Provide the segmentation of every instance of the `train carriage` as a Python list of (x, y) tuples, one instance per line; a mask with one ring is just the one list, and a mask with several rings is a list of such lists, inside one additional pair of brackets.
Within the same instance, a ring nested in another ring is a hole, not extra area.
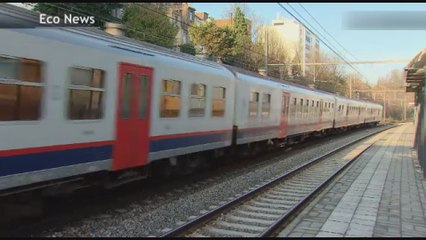
[(349, 99), (338, 96), (335, 97), (336, 101), (334, 102), (336, 102), (334, 110), (335, 112), (335, 117), (334, 115), (335, 122), (334, 126), (335, 128), (339, 128), (346, 127), (348, 123), (347, 112), (348, 107), (350, 103), (350, 101)]
[(363, 107), (363, 102), (352, 100), (354, 99), (349, 99), (348, 102), (349, 102), (346, 110), (346, 125), (350, 126), (363, 124), (364, 123), (364, 119), (362, 118), (360, 109)]
[(266, 81), (262, 78), (246, 72), (246, 71), (228, 66), (229, 69), (234, 73), (236, 80), (235, 102), (234, 125), (237, 132), (235, 141), (237, 145), (242, 144), (277, 138), (279, 135), (281, 119), (281, 106), (282, 94), (280, 90), (279, 83), (271, 81)]
[[(248, 146), (253, 143), (268, 143), (278, 140), (285, 141), (292, 138), (332, 129), (380, 122), (383, 109), (381, 105), (365, 101), (346, 99), (329, 93), (266, 77), (233, 67), (227, 66), (124, 37), (115, 37), (99, 30), (80, 28), (36, 28), (32, 29), (0, 29), (0, 166), (0, 195), (8, 190), (35, 184), (39, 187), (82, 179), (94, 173), (116, 179), (133, 180), (148, 176), (150, 168), (154, 165), (163, 169), (174, 166), (185, 172), (210, 157), (233, 153), (234, 147), (239, 145)], [(13, 7), (0, 5), (0, 14), (3, 20), (14, 21), (22, 16), (14, 13)], [(105, 178), (94, 177), (98, 181)]]
[(366, 110), (364, 119), (363, 123), (368, 124), (376, 124), (382, 121), (383, 107), (382, 105), (375, 103), (364, 101), (366, 106)]
[(289, 90), (291, 94), (290, 101), (288, 135), (294, 135), (319, 131), (332, 128), (333, 126), (333, 120), (334, 112), (332, 107), (334, 103), (334, 99), (333, 95), (313, 90), (292, 85)]
[[(22, 29), (8, 30), (2, 29), (0, 33), (2, 39), (1, 52), (0, 91), (2, 111), (0, 115), (0, 136), (8, 138), (0, 141), (0, 190), (32, 183), (104, 170), (111, 171), (143, 166), (153, 161), (206, 150), (221, 148), (231, 145), (233, 113), (233, 95), (235, 82), (232, 74), (221, 65), (192, 58), (188, 59), (160, 53), (148, 47), (122, 43), (109, 37), (95, 37), (82, 31), (58, 29)], [(20, 92), (12, 93), (10, 88), (15, 88)]]

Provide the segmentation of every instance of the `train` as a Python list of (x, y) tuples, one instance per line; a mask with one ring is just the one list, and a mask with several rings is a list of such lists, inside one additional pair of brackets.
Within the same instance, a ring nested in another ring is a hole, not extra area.
[(194, 171), (205, 161), (225, 156), (231, 152), (245, 154), (270, 146), (282, 147), (313, 134), (322, 134), (335, 130), (378, 124), (382, 119), (383, 105), (367, 101), (351, 99), (240, 69), (124, 37), (113, 36), (100, 30), (88, 28), (22, 28), (0, 29), (0, 195), (31, 189), (45, 189), (88, 184), (112, 186), (148, 177), (156, 170), (164, 174), (174, 171), (185, 173)]

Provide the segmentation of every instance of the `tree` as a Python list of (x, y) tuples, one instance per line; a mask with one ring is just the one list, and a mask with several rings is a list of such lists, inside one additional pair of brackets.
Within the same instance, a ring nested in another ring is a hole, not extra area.
[[(348, 96), (348, 78), (345, 74), (342, 67), (343, 66), (332, 64), (328, 65), (320, 65), (315, 68), (315, 88), (332, 93), (338, 93), (343, 96)], [(318, 61), (324, 63), (330, 63), (338, 61), (337, 57), (333, 57), (326, 54), (322, 53), (319, 57)], [(311, 67), (307, 73), (308, 77), (312, 69)]]
[(237, 6), (235, 12), (233, 20), (233, 28), (235, 39), (235, 45), (234, 49), (235, 55), (248, 55), (246, 48), (251, 46), (252, 43), (251, 40), (248, 21), (246, 19), (244, 14), (239, 6)]
[(112, 10), (122, 7), (122, 3), (37, 3), (34, 8), (35, 11), (38, 11), (49, 15), (62, 17), (65, 14), (71, 14), (75, 15), (77, 14), (87, 16), (94, 16), (96, 21), (94, 25), (104, 28), (103, 27), (106, 21), (119, 21), (112, 16)]
[(234, 50), (233, 47), (235, 44), (235, 40), (233, 32), (231, 28), (227, 27), (217, 27), (214, 22), (215, 21), (211, 18), (203, 23), (195, 25), (189, 29), (189, 33), (194, 43), (202, 46), (208, 55), (212, 55), (216, 57), (218, 62), (222, 62), (224, 58), (228, 56), (232, 56)]
[(254, 62), (252, 61), (251, 54), (253, 47), (251, 39), (251, 35), (249, 27), (249, 21), (245, 17), (245, 15), (239, 6), (237, 5), (235, 9), (235, 13), (233, 15), (233, 24), (231, 28), (235, 41), (233, 48), (233, 51), (231, 55), (224, 58), (224, 62), (228, 64), (240, 67), (249, 70), (253, 70), (253, 66)]
[[(347, 75), (348, 87), (348, 96), (351, 96), (352, 98), (365, 99), (373, 100), (372, 94), (368, 92), (364, 92), (361, 90), (371, 90), (372, 88), (369, 84), (362, 80), (359, 74), (352, 73), (354, 74), (349, 74)], [(349, 84), (351, 85), (352, 93), (353, 94), (349, 94), (350, 88), (349, 89)], [(360, 90), (362, 91), (357, 91)]]
[(186, 53), (193, 55), (196, 55), (196, 50), (194, 45), (190, 43), (185, 43), (187, 44), (183, 44), (178, 47), (180, 47), (180, 51)]
[(125, 28), (126, 35), (129, 37), (148, 42), (165, 47), (171, 48), (174, 47), (175, 37), (179, 30), (178, 26), (176, 24), (172, 23), (166, 13), (167, 9), (163, 4), (155, 3), (150, 3), (139, 3), (127, 4), (124, 9), (123, 19)]
[[(280, 32), (273, 28), (265, 26), (258, 29), (257, 34), (256, 43), (255, 45), (259, 46), (256, 51), (257, 59), (256, 61), (262, 69), (265, 65), (265, 56), (269, 57), (268, 58), (268, 64), (288, 64), (288, 65), (276, 67), (277, 66), (268, 66), (268, 76), (271, 76), (283, 79), (288, 79), (290, 76), (295, 77), (300, 77), (301, 72), (300, 65), (289, 65), (294, 63), (300, 63), (299, 52), (296, 45), (292, 42), (286, 41), (282, 38)], [(266, 54), (266, 44), (268, 51)]]
[[(406, 111), (405, 114), (408, 117), (412, 116), (413, 106), (407, 104), (414, 101), (414, 93), (409, 93), (405, 92), (404, 82), (405, 82), (402, 69), (394, 69), (385, 76), (379, 78), (376, 85), (372, 88), (376, 91), (373, 96), (374, 100), (384, 105), (386, 109), (386, 117), (396, 120), (400, 120), (404, 119), (404, 110)], [(388, 90), (388, 92), (386, 93), (383, 92)]]

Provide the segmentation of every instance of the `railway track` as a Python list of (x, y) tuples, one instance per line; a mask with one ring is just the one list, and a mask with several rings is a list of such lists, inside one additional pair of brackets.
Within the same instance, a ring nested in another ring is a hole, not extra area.
[[(88, 191), (63, 198), (49, 200), (46, 204), (46, 209), (43, 210), (43, 215), (26, 219), (4, 223), (0, 223), (0, 237), (10, 236), (15, 237), (32, 236), (36, 236), (49, 229), (57, 229), (59, 232), (64, 226), (68, 225), (72, 222), (77, 222), (99, 214), (103, 214), (111, 209), (112, 213), (117, 208), (120, 212), (128, 205), (135, 203), (140, 203), (147, 199), (152, 202), (163, 201), (155, 197), (147, 198), (147, 196), (156, 196), (169, 199), (174, 198), (187, 188), (201, 189), (204, 185), (208, 185), (208, 179), (215, 181), (214, 179), (226, 177), (229, 173), (236, 169), (244, 169), (245, 173), (274, 162), (273, 158), (288, 152), (298, 151), (314, 144), (318, 144), (319, 141), (323, 142), (332, 139), (333, 135), (318, 139), (314, 138), (309, 141), (293, 145), (290, 151), (284, 150), (279, 150), (257, 157), (216, 169), (216, 168), (211, 169), (208, 173), (199, 174), (191, 177), (179, 178), (164, 182), (136, 182), (108, 192)], [(269, 160), (259, 161), (259, 158), (272, 158)], [(135, 187), (144, 191), (134, 191)], [(115, 196), (122, 196), (118, 200)], [(233, 174), (242, 174), (238, 171)], [(162, 193), (173, 193), (171, 195)]]
[(337, 148), (311, 160), (293, 170), (247, 192), (239, 197), (216, 208), (164, 234), (160, 237), (272, 237), (290, 221), (296, 214), (299, 211), (330, 182), (378, 140), (377, 136), (362, 144), (349, 154), (342, 158), (332, 158), (336, 153), (380, 132), (377, 132), (360, 138), (341, 147)]

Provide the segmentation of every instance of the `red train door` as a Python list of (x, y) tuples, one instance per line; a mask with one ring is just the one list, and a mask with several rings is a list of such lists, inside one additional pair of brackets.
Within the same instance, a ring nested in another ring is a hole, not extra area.
[(118, 101), (116, 118), (116, 141), (113, 156), (113, 169), (118, 170), (147, 164), (148, 160), (149, 143), (150, 109), (152, 74), (152, 69), (146, 67), (125, 63), (120, 63), (119, 67), (118, 88)]
[(289, 100), (290, 102), (289, 93), (285, 92), (282, 92), (282, 102), (281, 106), (282, 106), (281, 112), (280, 129), (279, 137), (282, 138), (286, 136), (288, 131), (287, 132), (288, 124), (289, 106)]

